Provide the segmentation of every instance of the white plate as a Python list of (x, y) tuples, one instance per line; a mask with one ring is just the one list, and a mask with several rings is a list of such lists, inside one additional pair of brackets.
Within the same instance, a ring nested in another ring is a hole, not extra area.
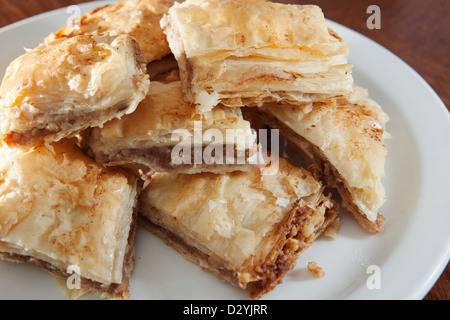
[[(369, 89), (371, 97), (381, 104), (391, 118), (388, 129), (394, 139), (387, 141), (389, 153), (386, 166), (387, 176), (384, 180), (388, 201), (382, 210), (387, 220), (385, 233), (378, 235), (371, 235), (361, 229), (351, 216), (343, 216), (338, 240), (334, 241), (321, 237), (300, 257), (296, 269), (287, 275), (283, 283), (263, 299), (422, 299), (434, 284), (450, 259), (450, 215), (448, 201), (450, 174), (450, 116), (443, 103), (426, 82), (404, 62), (379, 45), (354, 31), (330, 21), (330, 26), (340, 34), (351, 49), (350, 62), (354, 64), (354, 77), (357, 84)], [(227, 284), (187, 261), (157, 238), (139, 228), (136, 241), (136, 262), (131, 282), (131, 299), (248, 299), (244, 291)], [(47, 34), (61, 29), (69, 16), (65, 8), (27, 19), (6, 27), (0, 30), (0, 74), (2, 78), (5, 69), (13, 59), (24, 52), (23, 47), (32, 48), (38, 45)], [(27, 265), (0, 262), (0, 299), (65, 299), (60, 289), (47, 273)], [(315, 261), (325, 270), (326, 276), (320, 279), (313, 278), (306, 270), (308, 261)], [(373, 274), (368, 272), (374, 264), (380, 271), (380, 288), (370, 289), (367, 284)], [(80, 5), (82, 13), (108, 2), (98, 1)]]

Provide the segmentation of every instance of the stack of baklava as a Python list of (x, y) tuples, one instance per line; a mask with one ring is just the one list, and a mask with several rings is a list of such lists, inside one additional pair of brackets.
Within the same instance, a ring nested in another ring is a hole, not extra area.
[[(172, 0), (126, 0), (94, 10), (76, 19), (10, 64), (0, 88), (0, 133), (2, 141), (0, 165), (0, 258), (29, 263), (45, 269), (59, 279), (68, 280), (75, 265), (81, 278), (81, 286), (110, 299), (129, 299), (129, 282), (134, 259), (134, 234), (138, 225), (154, 233), (189, 260), (229, 282), (247, 290), (251, 298), (259, 298), (275, 288), (295, 266), (299, 256), (338, 216), (340, 205), (354, 216), (366, 230), (376, 233), (383, 231), (384, 218), (379, 211), (386, 198), (381, 180), (387, 151), (382, 140), (388, 115), (369, 97), (366, 90), (354, 85), (347, 57), (350, 49), (335, 32), (328, 28), (321, 9), (311, 5), (285, 5), (262, 0), (189, 0), (179, 3)], [(264, 144), (261, 138), (266, 132), (277, 132), (288, 143), (287, 152), (279, 153), (277, 134)], [(301, 157), (301, 165), (290, 161)]]

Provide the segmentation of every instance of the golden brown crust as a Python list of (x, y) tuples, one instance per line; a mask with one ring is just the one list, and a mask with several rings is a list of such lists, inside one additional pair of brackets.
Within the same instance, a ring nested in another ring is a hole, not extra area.
[(149, 87), (149, 82), (145, 64), (140, 63), (140, 50), (133, 38), (127, 35), (121, 35), (113, 37), (81, 35), (66, 39), (62, 38), (39, 46), (16, 59), (9, 66), (0, 88), (0, 136), (11, 144), (31, 145), (42, 140), (57, 141), (65, 137), (69, 137), (88, 127), (101, 125), (112, 119), (133, 112), (140, 101), (144, 99)]
[(57, 32), (50, 35), (46, 40), (47, 42), (56, 39), (64, 37), (72, 37), (76, 35), (88, 34), (95, 35), (108, 33), (113, 36), (121, 34), (128, 34), (134, 37), (138, 43), (143, 53), (145, 64), (162, 58), (171, 53), (166, 37), (160, 26), (160, 21), (163, 15), (173, 4), (176, 0), (124, 0), (92, 10), (80, 18), (73, 19), (70, 23)]
[(81, 277), (85, 279), (85, 284), (109, 296), (127, 298), (129, 278), (132, 267), (137, 198), (141, 183), (136, 177), (120, 169), (103, 167), (82, 153), (73, 140), (64, 140), (60, 142), (28, 149), (11, 149), (5, 146), (1, 147), (0, 178), (0, 251), (5, 258), (33, 264), (61, 277), (67, 276), (66, 271), (69, 266), (77, 265)]

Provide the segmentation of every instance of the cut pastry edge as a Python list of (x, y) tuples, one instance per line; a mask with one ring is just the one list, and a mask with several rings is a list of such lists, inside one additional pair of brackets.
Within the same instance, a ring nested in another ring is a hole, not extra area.
[[(200, 43), (200, 47), (204, 46), (214, 40), (209, 38), (214, 31), (211, 25), (215, 25), (216, 21), (203, 27), (191, 26), (189, 18), (191, 13), (193, 16), (197, 5), (200, 11), (210, 6), (221, 6), (207, 1), (202, 4), (197, 1), (189, 1), (173, 6), (161, 21), (161, 26), (166, 34), (171, 49), (179, 63), (181, 79), (186, 100), (197, 105), (197, 112), (202, 113), (210, 110), (219, 103), (229, 107), (260, 106), (266, 102), (279, 102), (297, 104), (312, 101), (316, 101), (351, 93), (354, 80), (351, 75), (352, 65), (347, 63), (348, 48), (334, 31), (327, 27), (321, 10), (319, 27), (321, 32), (317, 40), (319, 44), (339, 46), (339, 54), (326, 60), (327, 69), (322, 66), (317, 70), (317, 57), (313, 58), (304, 68), (299, 65), (278, 67), (270, 65), (270, 61), (279, 62), (268, 58), (267, 51), (276, 50), (275, 43), (263, 44), (259, 43), (249, 47), (232, 45), (233, 41), (229, 40), (231, 48), (219, 43), (217, 51), (227, 56), (212, 59), (211, 52), (195, 51), (196, 47), (192, 44), (194, 36), (187, 36), (184, 28), (206, 33), (208, 39)], [(249, 3), (226, 2), (225, 7), (230, 10), (240, 10)], [(238, 59), (250, 59), (253, 57), (256, 62), (249, 67), (243, 63)], [(318, 84), (316, 80), (318, 76), (323, 79), (330, 78), (328, 86)], [(251, 4), (256, 7), (261, 6), (266, 7), (272, 5), (268, 2), (262, 1)], [(299, 54), (303, 52), (299, 44), (292, 44), (293, 50)], [(225, 60), (228, 61), (218, 68), (209, 67)], [(291, 55), (290, 62), (298, 60), (295, 55)], [(286, 35), (280, 42), (286, 41), (290, 37)], [(311, 10), (317, 6), (304, 6)], [(317, 48), (313, 48), (315, 52), (321, 51)], [(312, 45), (309, 40), (306, 46)], [(276, 33), (272, 38), (277, 39)], [(272, 53), (274, 58), (279, 56)], [(190, 52), (192, 48), (195, 53)], [(327, 34), (326, 38), (323, 33)]]
[[(296, 80), (290, 82), (290, 89), (283, 89), (289, 80), (281, 78), (270, 73), (261, 76), (259, 80), (253, 84), (254, 89), (248, 88), (240, 84), (229, 81), (228, 86), (238, 87), (240, 89), (236, 91), (223, 90), (216, 88), (207, 81), (204, 86), (195, 87), (195, 64), (187, 58), (184, 52), (181, 52), (176, 55), (179, 67), (179, 77), (181, 80), (183, 92), (186, 100), (196, 105), (196, 109), (199, 114), (209, 111), (219, 104), (232, 108), (247, 107), (260, 107), (268, 102), (272, 102), (288, 104), (303, 104), (307, 102), (312, 102), (321, 101), (340, 96), (352, 93), (353, 89), (353, 78), (350, 76), (343, 82), (341, 88), (332, 90), (334, 92), (319, 92), (305, 91), (298, 89), (294, 90)], [(272, 90), (266, 86), (271, 80), (275, 86)], [(352, 66), (348, 65), (349, 70), (346, 73), (351, 74), (350, 70)], [(209, 80), (209, 75), (205, 75), (204, 77)], [(243, 83), (248, 80), (242, 80)], [(257, 90), (256, 88), (265, 88)]]
[(195, 146), (187, 148), (190, 155), (183, 154), (184, 150), (176, 146), (158, 146), (129, 149), (124, 149), (106, 152), (97, 147), (92, 148), (89, 142), (89, 135), (86, 140), (87, 131), (84, 134), (83, 150), (97, 161), (107, 166), (118, 166), (135, 165), (142, 166), (148, 169), (160, 172), (181, 173), (192, 174), (204, 172), (218, 173), (227, 173), (235, 171), (259, 171), (261, 167), (265, 165), (260, 146), (256, 144), (249, 148), (243, 149), (239, 149), (234, 145), (216, 145), (217, 149), (222, 151), (223, 155), (213, 154), (207, 155), (207, 148), (211, 148), (211, 146)]
[[(99, 120), (99, 118), (105, 119), (106, 118), (110, 120), (118, 117), (119, 118), (128, 113), (137, 107), (137, 103), (122, 103), (122, 102), (102, 112), (97, 111), (84, 115), (84, 117), (80, 119), (75, 118), (73, 122), (69, 124), (64, 121), (62, 122), (54, 128), (42, 127), (42, 124), (38, 123), (32, 128), (23, 132), (15, 131), (3, 137), (3, 141), (7, 143), (9, 146), (13, 146), (17, 145), (26, 147), (35, 144), (53, 142), (57, 142), (65, 138), (72, 138), (91, 127), (101, 126), (109, 120)], [(63, 123), (67, 127), (64, 131), (60, 128)], [(52, 125), (55, 121), (51, 121)]]

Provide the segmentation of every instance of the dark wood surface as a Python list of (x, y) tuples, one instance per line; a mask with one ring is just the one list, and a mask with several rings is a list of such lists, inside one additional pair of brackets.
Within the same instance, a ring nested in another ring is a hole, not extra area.
[[(308, 1), (280, 0), (277, 2), (291, 3), (314, 4), (321, 6), (326, 17), (361, 33), (377, 42), (400, 57), (421, 75), (439, 95), (450, 111), (450, 0), (444, 0), (347, 0), (312, 0)], [(0, 0), (0, 27), (43, 12), (89, 1), (81, 0)], [(425, 298), (425, 300), (450, 300), (450, 264)], [(369, 16), (366, 9), (371, 5), (377, 5), (381, 10), (381, 29), (369, 29), (366, 23)]]

